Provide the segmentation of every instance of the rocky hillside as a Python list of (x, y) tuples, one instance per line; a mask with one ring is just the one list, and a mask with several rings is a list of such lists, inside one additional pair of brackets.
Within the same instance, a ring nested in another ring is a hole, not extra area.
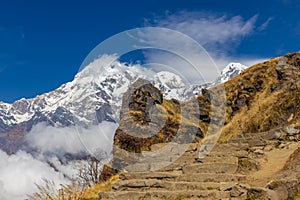
[[(196, 127), (199, 132), (200, 140), (194, 140), (187, 143), (176, 142), (179, 147), (173, 148), (167, 156), (156, 157), (156, 159), (136, 165), (133, 171), (118, 175), (122, 180), (113, 185), (110, 192), (100, 192), (97, 198), (104, 199), (292, 199), (300, 189), (300, 176), (298, 168), (299, 161), (300, 135), (300, 53), (294, 53), (258, 64), (247, 69), (223, 85), (218, 85), (202, 92), (196, 99), (200, 109), (200, 115), (195, 115), (199, 121)], [(219, 124), (212, 118), (212, 107), (221, 107), (222, 102), (213, 102), (211, 96), (219, 91), (221, 87), (225, 87), (226, 95), (226, 112), (223, 130), (218, 143), (207, 156), (199, 158), (199, 154), (203, 149), (202, 138), (206, 137), (208, 126), (213, 126)], [(115, 136), (115, 145), (122, 149), (145, 155), (149, 152), (157, 152), (168, 140), (150, 141), (144, 138), (138, 142), (139, 146), (136, 149), (136, 140), (128, 139), (131, 133), (122, 131), (127, 126), (125, 121), (120, 126)], [(131, 121), (130, 128), (134, 125), (141, 127), (152, 121), (147, 121), (147, 109), (138, 109), (133, 102), (133, 110), (127, 111), (137, 114), (139, 123)], [(154, 95), (153, 100), (141, 102), (146, 105), (151, 102), (162, 106), (165, 100), (159, 96), (159, 91), (155, 91), (158, 95)], [(177, 106), (168, 106), (167, 112), (174, 116), (179, 111), (173, 111)], [(156, 132), (162, 138), (170, 138), (168, 132)], [(179, 158), (177, 149), (181, 148), (186, 150)], [(169, 166), (160, 165), (169, 159)], [(151, 96), (151, 92), (144, 92), (140, 97), (146, 94)], [(177, 117), (170, 120), (175, 124)], [(158, 101), (154, 102), (158, 96)], [(176, 132), (176, 128), (171, 133)]]
[(245, 70), (240, 75), (225, 83), (224, 86), (226, 90), (227, 106), (227, 111), (224, 130), (223, 129), (222, 141), (225, 141), (231, 137), (238, 135), (240, 133), (253, 133), (267, 131), (269, 130), (286, 126), (290, 124), (294, 124), (299, 125), (300, 121), (300, 53), (295, 53), (293, 54), (289, 54), (283, 57), (275, 58), (263, 63), (261, 63)]

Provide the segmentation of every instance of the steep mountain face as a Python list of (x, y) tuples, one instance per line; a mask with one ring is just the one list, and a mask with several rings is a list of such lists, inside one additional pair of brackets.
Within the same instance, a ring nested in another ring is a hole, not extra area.
[[(73, 81), (62, 85), (57, 89), (51, 92), (43, 94), (31, 99), (21, 99), (11, 104), (0, 102), (0, 148), (7, 150), (9, 146), (15, 146), (16, 143), (22, 143), (20, 133), (23, 135), (31, 129), (33, 125), (41, 122), (45, 122), (50, 126), (64, 127), (80, 123), (86, 126), (97, 124), (103, 121), (108, 121), (119, 122), (119, 113), (122, 101), (122, 94), (127, 91), (130, 85), (139, 78), (143, 78), (148, 80), (162, 91), (164, 98), (171, 99), (186, 100), (200, 93), (201, 89), (207, 87), (211, 87), (214, 83), (204, 85), (192, 86), (188, 85), (177, 75), (170, 72), (164, 71), (156, 73), (150, 70), (137, 65), (128, 65), (114, 61), (115, 57), (105, 56), (89, 65), (76, 75)], [(222, 71), (216, 83), (223, 82), (240, 73), (243, 68), (241, 64), (231, 63)]]

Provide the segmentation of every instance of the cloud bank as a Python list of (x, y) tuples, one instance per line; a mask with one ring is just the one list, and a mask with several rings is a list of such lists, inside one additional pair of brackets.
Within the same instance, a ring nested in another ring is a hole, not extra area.
[(46, 163), (36, 159), (26, 152), (20, 151), (13, 155), (8, 155), (4, 152), (0, 150), (0, 158), (1, 162), (0, 169), (0, 199), (7, 200), (18, 200), (26, 198), (26, 194), (30, 194), (36, 190), (34, 183), (43, 184), (42, 178), (47, 178), (54, 181), (59, 184), (65, 184), (69, 182), (69, 180), (65, 179), (62, 173), (56, 171)]
[(36, 149), (43, 154), (50, 153), (54, 154), (58, 156), (68, 154), (93, 153), (100, 151), (111, 152), (112, 144), (114, 133), (118, 125), (114, 123), (104, 121), (97, 126), (92, 126), (87, 129), (81, 129), (78, 127), (65, 127), (61, 128), (49, 126), (43, 123), (41, 123), (33, 127), (29, 134), (25, 137), (28, 144), (30, 148)]
[[(117, 127), (117, 124), (107, 122), (103, 122), (97, 126), (93, 126), (88, 129), (77, 130), (73, 127), (58, 128), (56, 127), (47, 126), (43, 123), (34, 126), (30, 132), (26, 137), (32, 155), (24, 151), (18, 151), (16, 154), (8, 155), (0, 149), (0, 199), (18, 200), (26, 198), (26, 194), (31, 194), (37, 190), (35, 184), (44, 185), (42, 178), (54, 181), (58, 187), (61, 184), (67, 184), (71, 182), (72, 178), (76, 178), (78, 168), (84, 164), (84, 161), (80, 160), (76, 160), (76, 156), (83, 153), (87, 155), (92, 154), (103, 157), (103, 154), (97, 154), (100, 153), (107, 152), (108, 154), (111, 152), (114, 133)], [(69, 157), (73, 154), (73, 159), (65, 157)]]

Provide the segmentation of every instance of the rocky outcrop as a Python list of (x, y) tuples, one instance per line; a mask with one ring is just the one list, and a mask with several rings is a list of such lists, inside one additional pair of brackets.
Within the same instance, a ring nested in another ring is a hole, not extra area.
[[(163, 99), (162, 93), (149, 82), (140, 78), (132, 85), (128, 91), (124, 94), (120, 116), (121, 121), (119, 127), (116, 132), (114, 138), (114, 145), (119, 148), (130, 152), (140, 153), (143, 151), (149, 151), (151, 146), (151, 145), (159, 143), (176, 142), (184, 143), (186, 140), (192, 142), (187, 132), (196, 133), (199, 137), (203, 136), (200, 129), (197, 124), (185, 124), (184, 119), (192, 118), (199, 121), (198, 116), (193, 116), (193, 114), (198, 112), (195, 110), (187, 115), (184, 115), (182, 110), (189, 106), (189, 111), (194, 109), (190, 102), (188, 105), (182, 104), (178, 101), (174, 99), (170, 100)], [(208, 110), (207, 113), (201, 115), (204, 116), (209, 115)]]
[[(120, 124), (115, 134), (114, 139), (113, 158), (110, 163), (111, 166), (118, 169), (137, 170), (148, 170), (150, 162), (156, 163), (156, 167), (149, 167), (153, 170), (161, 167), (159, 165), (167, 165), (173, 161), (166, 158), (164, 162), (158, 163), (155, 162), (156, 157), (152, 152), (161, 148), (165, 150), (166, 155), (171, 148), (177, 152), (177, 158), (185, 151), (176, 148), (176, 144), (187, 144), (203, 138), (203, 133), (199, 123), (200, 118), (197, 98), (187, 102), (183, 103), (174, 99), (168, 100), (164, 99), (160, 90), (156, 88), (148, 81), (142, 79), (138, 79), (123, 96), (122, 107), (120, 114)], [(159, 144), (169, 144), (168, 147), (159, 146)], [(148, 154), (144, 152), (149, 152)]]
[[(162, 142), (168, 137), (160, 137), (159, 134), (164, 125), (164, 118), (158, 115), (161, 114), (161, 110), (157, 107), (163, 103), (162, 93), (149, 82), (142, 79), (138, 79), (130, 88), (124, 95), (123, 98), (122, 107), (120, 115), (120, 125), (115, 134), (114, 139), (114, 144), (118, 147), (127, 151), (139, 153), (143, 150), (149, 150), (151, 144)], [(176, 131), (179, 126), (179, 122), (174, 120), (172, 129), (173, 127)], [(179, 113), (181, 108), (178, 108)]]

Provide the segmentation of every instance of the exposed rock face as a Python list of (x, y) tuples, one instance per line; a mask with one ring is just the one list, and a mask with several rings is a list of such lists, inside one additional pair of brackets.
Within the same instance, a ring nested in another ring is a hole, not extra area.
[(135, 153), (140, 153), (143, 151), (150, 149), (151, 144), (159, 143), (163, 138), (158, 135), (164, 124), (164, 117), (158, 115), (163, 111), (157, 108), (163, 103), (162, 93), (149, 82), (139, 78), (128, 90), (123, 96), (122, 103), (122, 108), (120, 112), (120, 124), (114, 136), (114, 147), (113, 152), (114, 156), (112, 162), (113, 167), (120, 169), (130, 164), (137, 162), (138, 158), (129, 154), (132, 152)]
[[(114, 144), (120, 148), (130, 152), (140, 153), (143, 151), (149, 151), (151, 145), (158, 143), (177, 142), (181, 143), (188, 142), (192, 142), (191, 138), (197, 136), (203, 139), (203, 133), (198, 125), (200, 120), (210, 122), (209, 115), (209, 106), (204, 106), (206, 100), (202, 101), (203, 105), (201, 112), (197, 112), (198, 107), (196, 99), (190, 102), (182, 103), (174, 99), (170, 100), (163, 99), (162, 93), (149, 82), (139, 78), (123, 96), (122, 109), (120, 114), (121, 118), (120, 125), (115, 134), (114, 139)], [(194, 125), (191, 123), (187, 125), (185, 120), (191, 120), (188, 122), (196, 122)]]
[(120, 115), (120, 125), (115, 134), (114, 139), (114, 144), (122, 149), (127, 151), (140, 153), (143, 150), (149, 150), (150, 145), (154, 143), (158, 143), (160, 139), (157, 134), (160, 130), (162, 126), (161, 122), (165, 122), (164, 121), (163, 117), (158, 120), (153, 120), (154, 117), (157, 117), (160, 111), (158, 110), (157, 105), (161, 105), (163, 102), (162, 93), (149, 82), (143, 79), (139, 79), (132, 85), (128, 91), (124, 94), (122, 104), (122, 109)]
[(148, 124), (152, 121), (150, 116), (155, 108), (156, 104), (163, 104), (163, 97), (161, 91), (154, 87), (150, 82), (143, 79), (138, 79), (129, 89), (123, 96), (122, 103), (122, 109), (120, 115), (120, 119), (124, 121), (132, 119), (133, 121), (138, 123), (143, 126)]

